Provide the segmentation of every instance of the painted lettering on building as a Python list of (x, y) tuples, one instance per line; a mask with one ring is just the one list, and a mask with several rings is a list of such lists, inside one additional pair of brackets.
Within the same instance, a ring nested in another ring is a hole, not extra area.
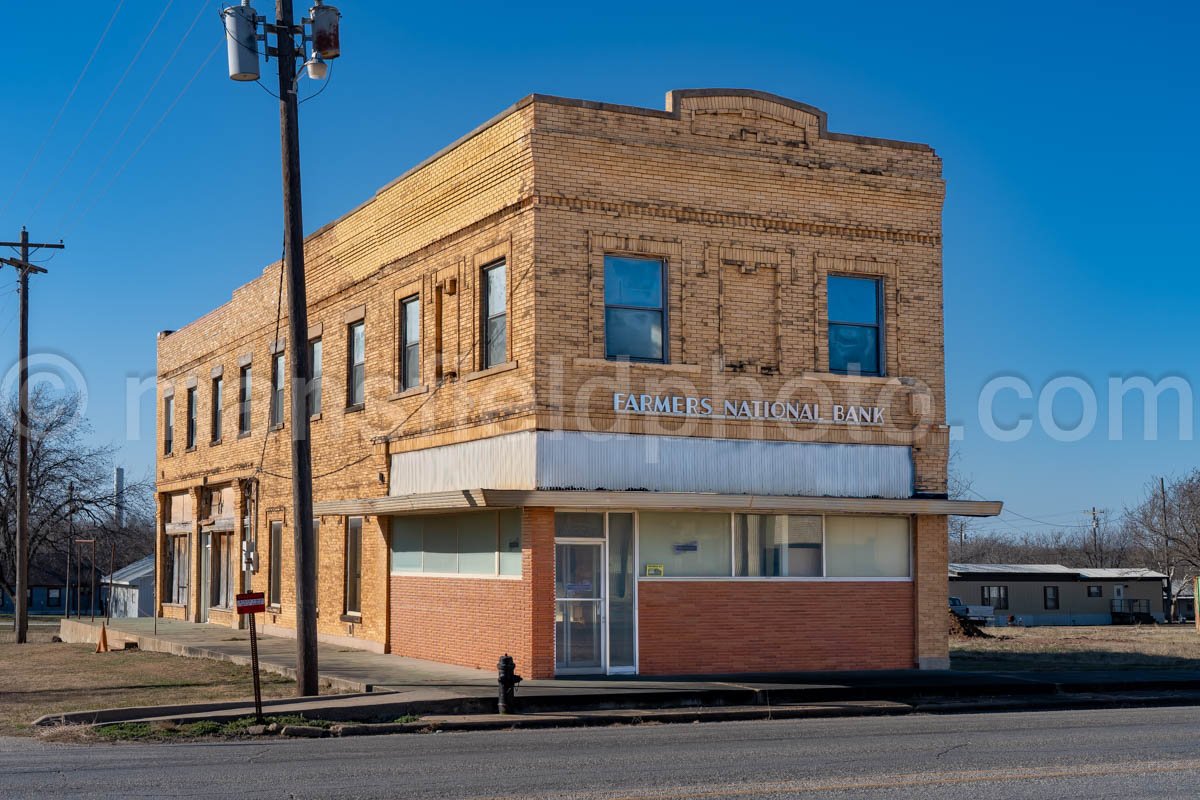
[(776, 401), (753, 399), (714, 401), (711, 397), (683, 395), (644, 394), (613, 392), (613, 410), (618, 413), (694, 417), (714, 419), (736, 419), (787, 422), (828, 423), (854, 425), (884, 425), (884, 411), (883, 407), (846, 404), (833, 404), (825, 410), (819, 403), (805, 403), (797, 401)]

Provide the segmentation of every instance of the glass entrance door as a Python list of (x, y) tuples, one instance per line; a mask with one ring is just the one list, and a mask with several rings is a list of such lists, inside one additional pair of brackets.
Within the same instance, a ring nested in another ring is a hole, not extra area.
[(599, 673), (605, 671), (604, 635), (604, 541), (589, 542), (560, 542), (556, 544), (556, 638), (555, 642), (556, 668), (557, 673)]

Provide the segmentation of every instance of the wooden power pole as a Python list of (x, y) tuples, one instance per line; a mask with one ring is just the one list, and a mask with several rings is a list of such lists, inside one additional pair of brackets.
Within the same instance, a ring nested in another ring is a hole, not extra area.
[(22, 228), (19, 242), (0, 242), (0, 246), (19, 247), (20, 259), (0, 258), (0, 263), (15, 267), (19, 274), (18, 413), (18, 460), (16, 570), (15, 633), (17, 643), (26, 643), (28, 634), (28, 578), (29, 532), (29, 494), (28, 490), (30, 434), (29, 427), (28, 359), (29, 274), (48, 271), (29, 262), (31, 249), (64, 249), (63, 243), (31, 243), (26, 228)]
[(296, 47), (292, 0), (276, 0), (276, 34), (282, 162), (284, 236), (284, 266), (287, 284), (291, 386), (291, 435), (293, 518), (297, 609), (296, 632), (298, 693), (302, 696), (317, 695), (319, 690), (316, 618), (316, 567), (314, 555), (316, 547), (313, 524), (312, 475), (310, 440), (310, 421), (306, 401), (309, 370), (307, 305), (304, 260), (298, 118)]

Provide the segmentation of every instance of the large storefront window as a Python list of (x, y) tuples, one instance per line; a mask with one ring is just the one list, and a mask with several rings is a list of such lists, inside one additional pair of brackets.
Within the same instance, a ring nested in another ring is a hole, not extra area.
[(908, 519), (898, 517), (871, 517), (831, 516), (826, 519), (826, 574), (830, 577), (910, 577), (910, 552)]
[(731, 576), (730, 515), (680, 512), (641, 512), (639, 516), (642, 575), (660, 575), (678, 577)]
[(521, 574), (521, 528), (520, 511), (514, 510), (491, 511), (425, 516), (394, 517), (391, 524), (391, 573), (457, 574), (487, 576)]
[(745, 514), (685, 512), (639, 512), (638, 517), (640, 544), (639, 573), (641, 577), (689, 578), (712, 577), (777, 578), (910, 578), (910, 526), (908, 517), (820, 515)]
[(734, 520), (734, 534), (735, 572), (736, 576), (789, 577), (817, 577), (823, 574), (822, 520), (820, 516), (736, 514)]

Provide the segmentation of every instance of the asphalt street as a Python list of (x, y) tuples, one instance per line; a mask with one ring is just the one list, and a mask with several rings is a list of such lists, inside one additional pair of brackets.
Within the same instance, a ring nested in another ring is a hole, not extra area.
[(752, 722), (389, 736), (316, 740), (265, 740), (167, 745), (50, 745), (27, 739), (0, 738), (0, 798), (63, 797), (354, 798), (603, 798), (607, 800), (718, 798), (973, 798), (1122, 798), (1200, 798), (1200, 708), (1174, 708)]

